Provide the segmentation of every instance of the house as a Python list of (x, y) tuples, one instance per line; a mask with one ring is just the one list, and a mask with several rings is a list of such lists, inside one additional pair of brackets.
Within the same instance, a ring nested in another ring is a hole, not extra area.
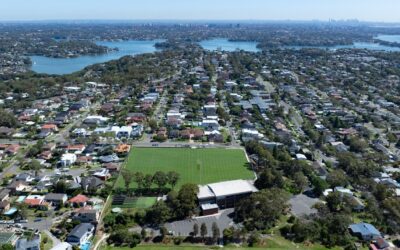
[(30, 190), (30, 187), (26, 182), (22, 181), (17, 181), (15, 180), (7, 186), (7, 190), (8, 189), (10, 190), (10, 194), (18, 194), (24, 192), (26, 192)]
[(49, 203), (53, 205), (54, 206), (59, 206), (64, 204), (67, 200), (67, 196), (66, 194), (56, 193), (49, 193), (45, 196), (44, 200)]
[(15, 249), (18, 250), (40, 250), (40, 237), (34, 237), (33, 239), (29, 240), (25, 238), (21, 238), (16, 242)]
[(103, 167), (109, 170), (110, 173), (112, 174), (118, 171), (119, 169), (119, 165), (114, 163), (105, 163), (107, 164), (103, 164)]
[(73, 219), (76, 220), (80, 221), (82, 223), (90, 223), (97, 224), (98, 221), (100, 217), (100, 214), (98, 210), (93, 209), (89, 209), (81, 208), (73, 215)]
[(9, 199), (10, 190), (8, 189), (2, 189), (0, 192), (0, 201), (5, 201)]
[(78, 225), (67, 235), (66, 242), (74, 246), (80, 246), (88, 242), (93, 235), (95, 227), (92, 224), (88, 223), (82, 223)]
[(348, 151), (348, 146), (347, 146), (342, 142), (338, 141), (340, 142), (333, 141), (335, 142), (330, 142), (331, 146), (335, 148), (338, 152), (344, 152)]
[(18, 240), (18, 237), (15, 232), (6, 232), (2, 231), (1, 233), (0, 231), (0, 245), (8, 244), (15, 245), (17, 240)]
[(260, 140), (264, 138), (264, 135), (260, 133), (255, 129), (242, 129), (242, 134), (241, 132), (243, 142), (247, 142), (252, 140), (256, 140), (256, 141)]
[(157, 132), (157, 136), (165, 138), (167, 138), (167, 128), (163, 127), (160, 127)]
[(52, 158), (52, 152), (50, 151), (44, 151), (40, 153), (39, 157), (40, 159), (49, 160)]
[(146, 119), (146, 115), (142, 113), (132, 113), (127, 115), (129, 116), (125, 119), (129, 122), (132, 122), (141, 123), (145, 121)]
[(44, 124), (43, 126), (42, 124), (41, 131), (47, 131), (54, 132), (58, 131), (58, 129), (57, 125), (53, 124)]
[(131, 146), (127, 144), (119, 144), (114, 150), (117, 154), (121, 154), (124, 155), (128, 153), (129, 153), (129, 152), (131, 148)]
[(216, 120), (203, 119), (203, 120), (201, 124), (202, 127), (207, 130), (219, 130), (220, 127), (218, 121)]
[(390, 247), (392, 246), (383, 238), (381, 237), (371, 243), (370, 245), (370, 249), (375, 250), (385, 250), (394, 249)]
[(88, 176), (90, 177), (86, 177), (82, 178), (81, 183), (81, 185), (82, 189), (86, 191), (91, 190), (97, 190), (103, 187), (104, 183), (103, 181), (98, 178), (93, 176)]
[(94, 173), (93, 176), (94, 176), (104, 181), (111, 177), (110, 173), (109, 173), (108, 169), (104, 168), (103, 168), (99, 170)]
[(134, 123), (133, 122), (132, 127), (131, 137), (136, 138), (141, 137), (144, 129), (143, 127), (144, 126), (136, 123)]
[(78, 154), (83, 152), (85, 150), (86, 146), (83, 144), (78, 144), (74, 145), (68, 145), (66, 149), (67, 152), (70, 153)]
[(29, 183), (33, 181), (34, 181), (35, 178), (31, 175), (28, 173), (21, 173), (19, 174), (15, 177), (16, 182), (17, 181), (21, 181)]
[(85, 137), (88, 133), (86, 129), (82, 128), (77, 128), (73, 130), (71, 134), (71, 136), (78, 137)]
[(52, 151), (56, 149), (56, 144), (54, 143), (48, 143), (49, 144), (46, 144), (43, 146), (43, 150), (46, 151)]
[(60, 242), (60, 243), (52, 247), (50, 250), (72, 250), (72, 245), (66, 242)]
[(360, 222), (362, 223), (351, 224), (349, 227), (350, 233), (355, 236), (361, 239), (361, 240), (368, 241), (375, 240), (381, 237), (382, 237), (381, 233), (372, 225), (368, 223)]
[(105, 163), (117, 162), (119, 161), (119, 157), (115, 154), (111, 154), (113, 155), (108, 155), (99, 157), (100, 162)]
[(38, 195), (28, 195), (24, 201), (24, 203), (30, 207), (40, 207), (44, 202), (44, 196)]
[(77, 160), (77, 156), (75, 154), (67, 153), (65, 155), (64, 153), (61, 157), (60, 163), (62, 167), (65, 167), (73, 165)]
[(11, 136), (15, 131), (15, 129), (2, 126), (1, 128), (0, 126), (0, 138), (6, 138)]
[(122, 138), (130, 138), (131, 134), (132, 134), (132, 130), (133, 130), (131, 126), (122, 126), (116, 134), (116, 137), (121, 139)]
[(92, 162), (93, 158), (92, 156), (79, 156), (77, 159), (76, 163), (79, 165), (88, 164)]
[(10, 202), (6, 200), (7, 201), (0, 201), (0, 211), (3, 213), (7, 212), (10, 208)]
[(6, 154), (11, 155), (15, 155), (17, 154), (19, 149), (20, 149), (20, 145), (16, 144), (12, 144), (8, 146), (7, 146), (4, 151), (5, 151)]
[(68, 199), (68, 203), (74, 206), (78, 206), (81, 207), (85, 206), (89, 199), (88, 197), (84, 195), (78, 194), (78, 195), (74, 197), (69, 200)]
[(108, 118), (101, 116), (88, 116), (83, 122), (84, 124), (91, 125), (95, 125), (106, 124), (109, 119), (110, 118)]

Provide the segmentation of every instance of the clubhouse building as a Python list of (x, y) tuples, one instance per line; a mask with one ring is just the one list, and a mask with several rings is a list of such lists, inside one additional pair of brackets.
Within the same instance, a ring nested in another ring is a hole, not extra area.
[(250, 195), (258, 190), (254, 185), (254, 180), (233, 180), (203, 185), (199, 185), (198, 201), (202, 211), (202, 215), (208, 215), (217, 213), (219, 209), (233, 208), (237, 202), (241, 199)]

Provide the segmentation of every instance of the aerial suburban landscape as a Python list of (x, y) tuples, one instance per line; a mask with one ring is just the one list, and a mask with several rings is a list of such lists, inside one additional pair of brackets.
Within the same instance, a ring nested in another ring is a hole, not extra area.
[[(124, 250), (135, 248), (144, 250), (259, 249), (335, 249), (400, 249), (400, 19), (358, 20), (353, 18), (317, 20), (318, 16), (292, 18), (283, 16), (274, 21), (255, 16), (253, 22), (243, 18), (212, 21), (213, 16), (205, 16), (203, 21), (179, 16), (153, 21), (138, 20), (117, 16), (85, 19), (80, 16), (71, 16), (71, 21), (61, 15), (57, 21), (47, 21), (33, 17), (0, 19), (0, 250)], [(364, 11), (374, 13), (372, 0), (366, 0)], [(254, 11), (264, 5), (254, 0)], [(171, 0), (171, 5), (183, 4), (183, 0)], [(7, 9), (14, 4), (4, 0)], [(44, 4), (49, 0), (34, 0)], [(8, 18), (12, 14), (0, 11)], [(110, 6), (110, 13), (118, 7)]]

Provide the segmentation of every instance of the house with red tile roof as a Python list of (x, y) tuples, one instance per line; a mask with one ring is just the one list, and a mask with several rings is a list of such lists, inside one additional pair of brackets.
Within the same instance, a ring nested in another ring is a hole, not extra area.
[(28, 195), (24, 201), (24, 203), (30, 207), (38, 207), (42, 205), (43, 205), (44, 201), (44, 196), (38, 195)]
[(57, 125), (53, 124), (44, 124), (43, 126), (42, 124), (41, 130), (44, 131), (49, 131), (53, 132), (58, 131), (58, 129)]
[(78, 206), (82, 207), (86, 205), (86, 204), (89, 199), (87, 196), (80, 194), (79, 194), (74, 197), (68, 200), (68, 203), (74, 206)]

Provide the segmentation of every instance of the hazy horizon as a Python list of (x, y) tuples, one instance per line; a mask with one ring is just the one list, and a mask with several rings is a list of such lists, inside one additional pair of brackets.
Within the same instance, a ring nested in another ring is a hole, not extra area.
[(267, 0), (250, 0), (246, 1), (232, 0), (205, 0), (193, 2), (185, 0), (146, 0), (146, 2), (133, 0), (86, 0), (82, 1), (76, 0), (0, 0), (2, 7), (0, 11), (0, 21), (6, 22), (29, 21), (157, 21), (268, 21), (327, 21), (331, 19), (338, 20), (350, 20), (354, 19), (367, 22), (376, 22), (399, 23), (400, 17), (397, 13), (400, 8), (400, 0), (352, 0), (350, 4), (348, 0), (281, 0), (277, 1)]

